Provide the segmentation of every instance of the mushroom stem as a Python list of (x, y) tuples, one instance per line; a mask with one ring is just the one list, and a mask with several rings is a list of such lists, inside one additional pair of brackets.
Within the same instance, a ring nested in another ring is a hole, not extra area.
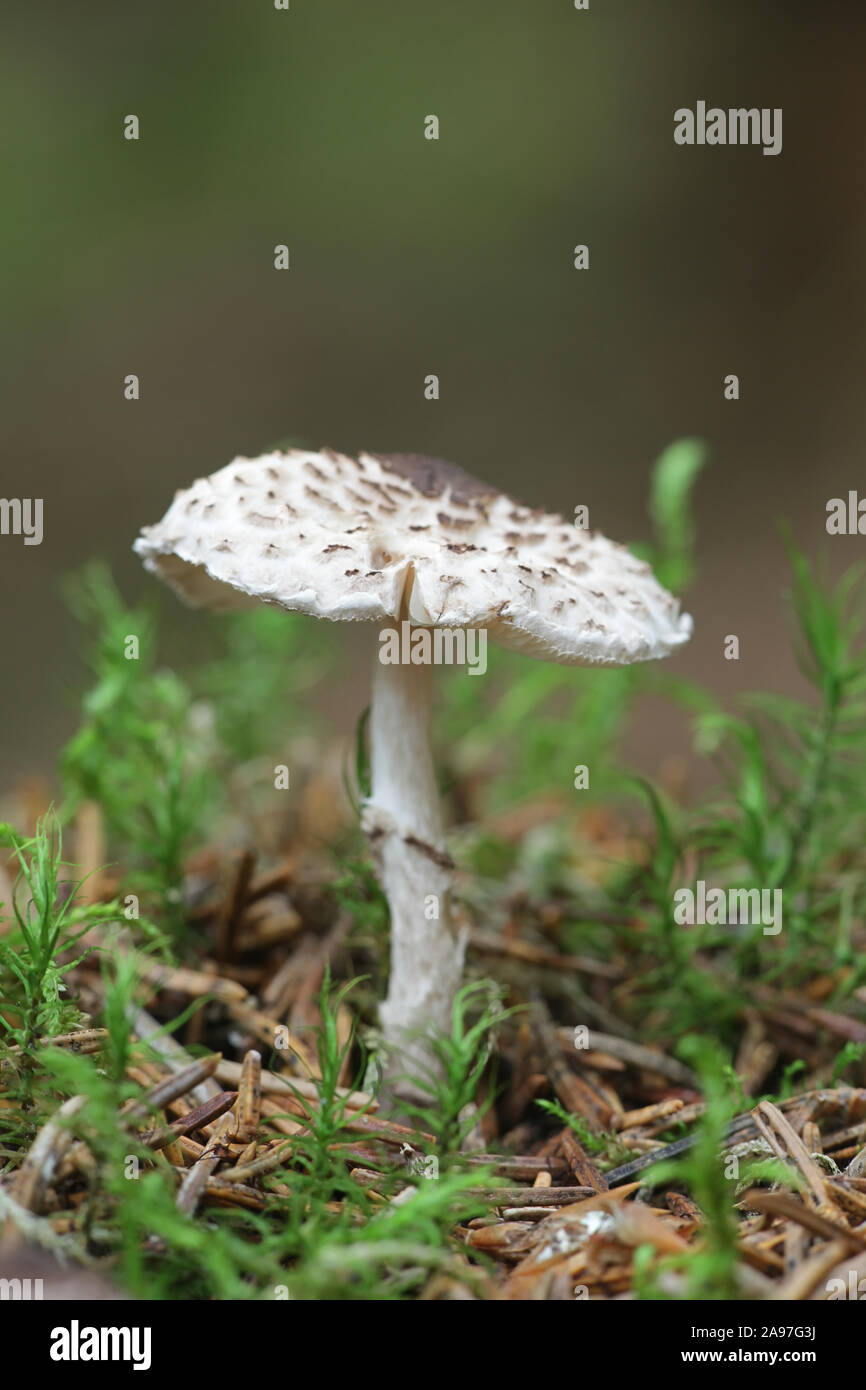
[(453, 1000), (461, 981), (465, 940), (454, 935), (450, 925), (451, 862), (443, 847), (442, 820), (431, 747), (431, 724), (433, 673), (431, 665), (387, 664), (375, 660), (370, 717), (371, 795), (365, 807), (364, 820), (391, 915), (391, 964), (388, 993), (379, 1013), (385, 1038), (394, 1050), (389, 1075), (430, 1073), (433, 1058), (421, 1035), (450, 1031)]

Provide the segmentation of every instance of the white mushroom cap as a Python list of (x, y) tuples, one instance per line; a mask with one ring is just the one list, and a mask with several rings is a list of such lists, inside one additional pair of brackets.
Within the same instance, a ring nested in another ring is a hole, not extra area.
[(644, 563), (600, 534), (581, 530), (558, 515), (526, 508), (453, 465), (423, 456), (362, 454), (356, 459), (329, 451), (290, 450), (235, 462), (177, 494), (163, 520), (143, 531), (134, 548), (147, 565), (192, 604), (222, 611), (269, 601), (290, 610), (333, 620), (409, 620), (415, 625), (483, 629), (499, 644), (546, 660), (569, 664), (621, 664), (661, 657), (688, 640), (693, 624)]

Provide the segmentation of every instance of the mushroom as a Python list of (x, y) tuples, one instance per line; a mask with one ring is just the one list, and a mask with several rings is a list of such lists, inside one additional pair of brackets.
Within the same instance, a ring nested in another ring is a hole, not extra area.
[[(162, 521), (144, 529), (134, 548), (147, 566), (191, 604), (222, 611), (266, 602), (322, 619), (375, 622), (386, 630), (470, 629), (539, 659), (568, 664), (622, 664), (662, 657), (688, 639), (692, 623), (641, 560), (599, 534), (578, 529), (561, 517), (522, 506), (454, 465), (422, 455), (287, 451), (236, 461), (178, 493)], [(445, 846), (431, 747), (432, 670), (428, 664), (387, 663), (375, 660), (370, 717), (371, 791), (362, 816), (391, 915), (391, 965), (387, 997), (381, 1007), (382, 1031), (402, 1064), (431, 1062), (423, 1035), (450, 1030), (453, 999), (461, 980), (465, 941), (452, 922), (448, 900), (453, 867)]]

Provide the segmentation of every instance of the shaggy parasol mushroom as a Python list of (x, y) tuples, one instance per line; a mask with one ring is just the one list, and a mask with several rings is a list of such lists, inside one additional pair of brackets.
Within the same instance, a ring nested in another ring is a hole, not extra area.
[[(144, 530), (134, 547), (147, 566), (193, 604), (221, 611), (267, 602), (320, 618), (484, 631), (498, 643), (547, 661), (570, 664), (623, 664), (664, 656), (688, 639), (692, 624), (644, 564), (624, 548), (552, 515), (525, 507), (447, 462), (416, 455), (359, 455), (293, 450), (235, 462), (177, 494), (163, 521)], [(371, 792), (363, 817), (391, 914), (391, 968), (387, 998), (380, 1009), (384, 1035), (402, 1056), (425, 1057), (424, 1048), (409, 1038), (450, 1029), (452, 1003), (461, 978), (465, 942), (453, 928), (447, 903), (452, 864), (446, 852), (430, 742), (432, 672), (429, 665), (387, 664), (375, 661), (370, 722)], [(424, 910), (429, 902), (439, 905), (438, 917)]]

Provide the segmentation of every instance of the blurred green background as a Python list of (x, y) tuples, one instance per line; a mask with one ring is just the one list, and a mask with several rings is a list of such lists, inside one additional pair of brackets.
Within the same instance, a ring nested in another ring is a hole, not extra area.
[[(139, 526), (161, 517), (178, 485), (287, 438), (315, 446), (429, 452), (455, 461), (529, 502), (565, 512), (587, 502), (593, 526), (622, 541), (645, 537), (648, 467), (667, 443), (686, 434), (706, 439), (713, 458), (697, 489), (701, 575), (689, 601), (697, 634), (676, 665), (721, 692), (797, 686), (780, 600), (788, 569), (774, 523), (786, 515), (806, 550), (826, 549), (837, 571), (862, 552), (863, 540), (825, 537), (825, 501), (864, 484), (862, 383), (866, 372), (862, 74), (866, 13), (859, 5), (596, 0), (582, 13), (569, 0), (293, 1), (287, 13), (262, 0), (41, 3), (4, 7), (0, 86), (4, 155), (0, 259), (2, 496), (45, 498), (45, 541), (39, 548), (0, 536), (2, 788), (23, 772), (51, 769), (57, 747), (74, 725), (81, 639), (59, 599), (60, 578), (96, 554), (108, 558), (130, 599), (155, 586), (129, 551)], [(696, 103), (784, 108), (784, 152), (768, 159), (756, 148), (679, 148), (673, 142), (673, 110)], [(167, 657), (196, 649), (204, 627), (167, 597)], [(676, 716), (660, 709), (639, 737), (651, 761), (683, 744)], [(347, 725), (365, 699), (363, 678), (345, 695)], [(741, 635), (742, 661), (722, 660), (725, 634)], [(723, 377), (740, 375), (741, 400), (723, 400)], [(590, 245), (590, 271), (573, 269), (572, 247)], [(124, 401), (125, 374), (141, 377), (141, 400)], [(291, 271), (273, 270), (274, 245), (291, 249)], [(142, 122), (138, 143), (122, 138), (128, 112)], [(441, 400), (424, 400), (426, 374), (440, 376)], [(423, 139), (426, 114), (440, 117), (440, 141)]]

